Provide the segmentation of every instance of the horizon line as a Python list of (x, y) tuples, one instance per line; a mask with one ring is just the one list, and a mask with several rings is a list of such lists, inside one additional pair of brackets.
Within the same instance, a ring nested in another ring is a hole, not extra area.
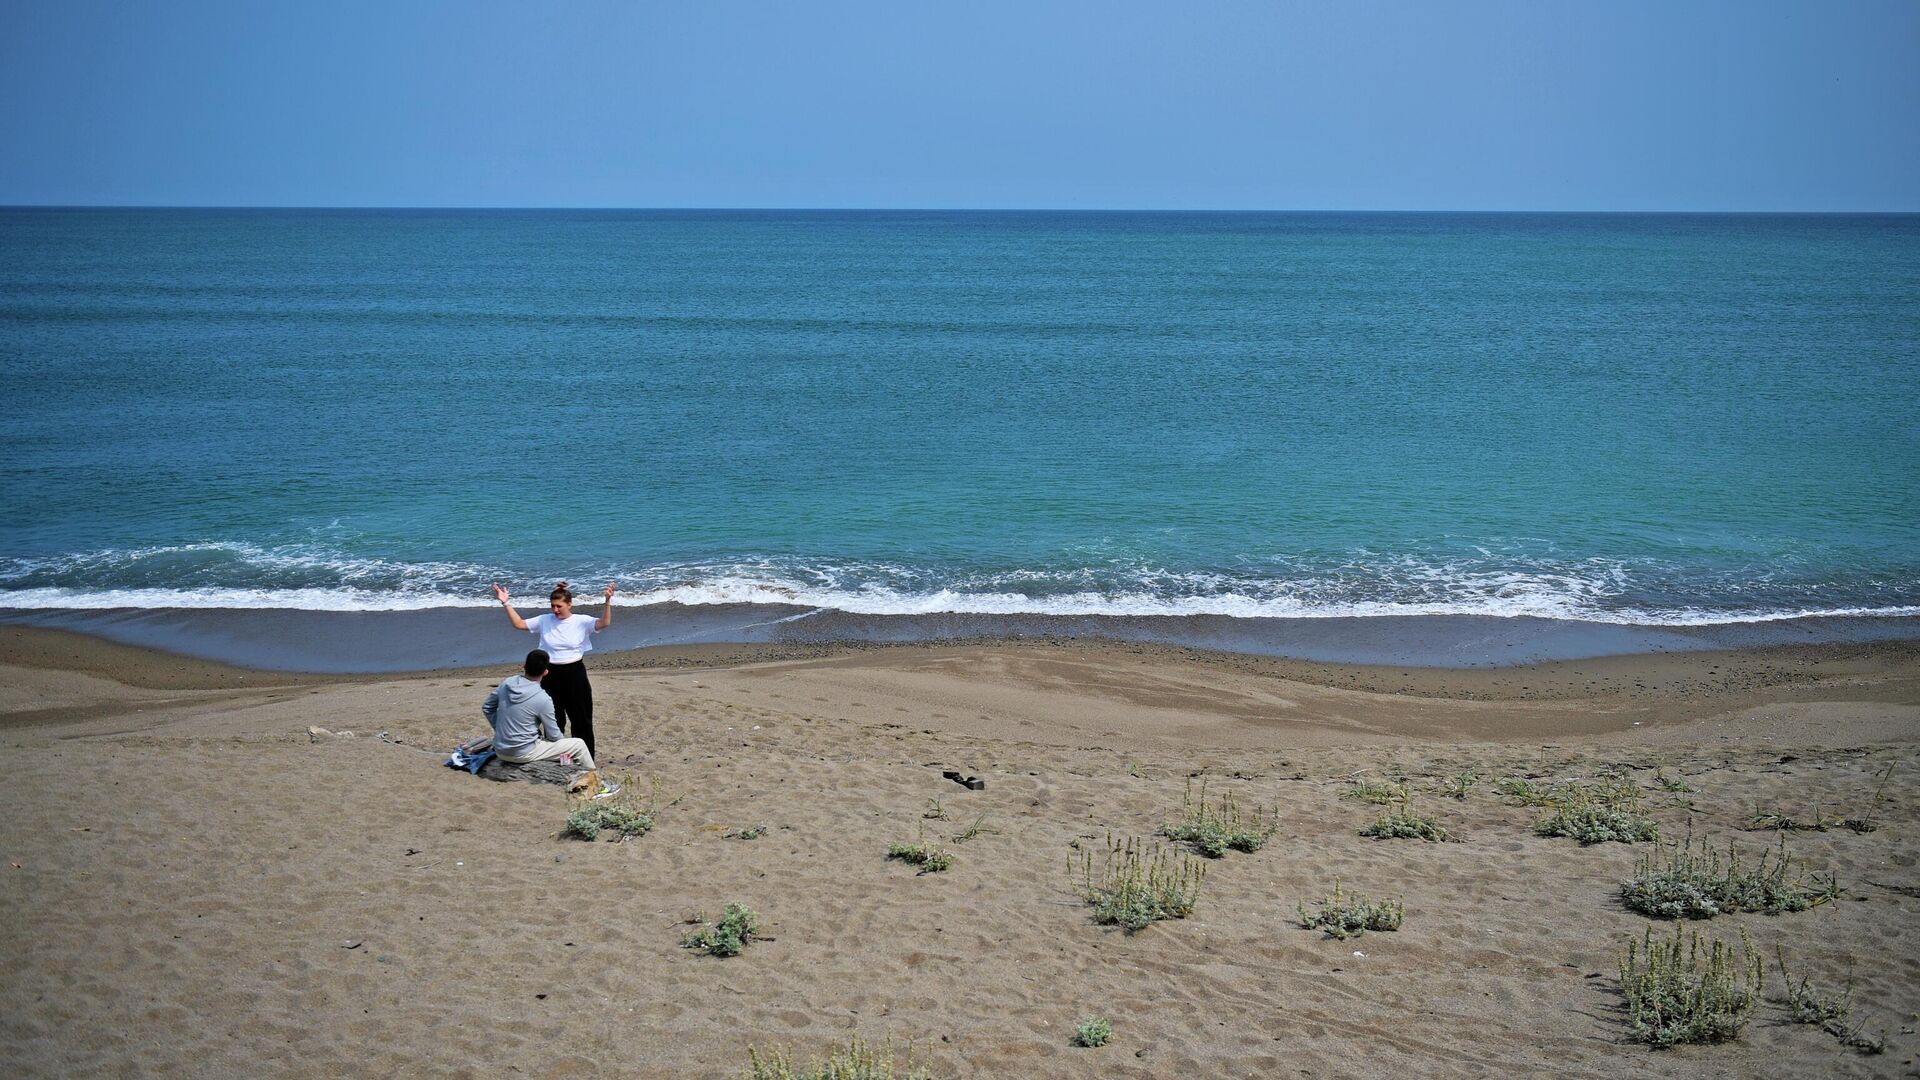
[(461, 211), (651, 212), (726, 213), (757, 212), (804, 213), (961, 213), (1216, 214), (1326, 214), (1349, 213), (1392, 214), (1654, 214), (1795, 215), (1920, 215), (1920, 209), (1884, 209), (1514, 208), (1222, 207), (917, 206), (912, 207), (798, 206), (747, 205), (739, 206), (682, 206), (427, 204), (125, 203), (21, 203), (0, 203), (0, 210), (128, 210)]

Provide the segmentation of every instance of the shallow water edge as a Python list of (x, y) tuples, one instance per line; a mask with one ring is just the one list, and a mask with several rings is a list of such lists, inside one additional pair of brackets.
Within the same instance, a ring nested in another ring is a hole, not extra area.
[[(1444, 615), (1285, 619), (1248, 619), (1217, 616), (869, 615), (777, 605), (662, 605), (616, 610), (615, 624), (596, 638), (598, 654), (649, 647), (715, 644), (889, 643), (1081, 638), (1160, 644), (1320, 662), (1452, 668), (1496, 667), (1603, 656), (1798, 645), (1920, 640), (1920, 617), (1825, 617), (1702, 626), (1642, 626), (1522, 617)], [(532, 645), (530, 636), (514, 630), (499, 611), (459, 608), (369, 612), (253, 609), (141, 609), (65, 610), (0, 608), (0, 623), (58, 628), (129, 644), (261, 670), (381, 674), (515, 662)]]

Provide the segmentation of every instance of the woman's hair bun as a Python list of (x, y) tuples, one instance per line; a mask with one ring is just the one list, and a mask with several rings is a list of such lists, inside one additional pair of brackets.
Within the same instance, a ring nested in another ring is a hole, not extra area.
[(564, 580), (561, 580), (556, 583), (555, 590), (564, 590), (569, 588), (568, 582)]

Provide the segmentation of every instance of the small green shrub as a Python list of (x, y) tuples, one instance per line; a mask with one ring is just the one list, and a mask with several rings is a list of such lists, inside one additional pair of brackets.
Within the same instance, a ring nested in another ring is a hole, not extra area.
[(938, 798), (929, 798), (927, 807), (922, 814), (922, 818), (926, 820), (945, 820), (949, 815)]
[(1805, 975), (1796, 980), (1788, 969), (1783, 950), (1776, 949), (1776, 960), (1779, 973), (1787, 988), (1787, 1004), (1790, 1017), (1796, 1023), (1817, 1025), (1849, 1048), (1868, 1055), (1883, 1053), (1885, 1049), (1885, 1032), (1876, 1037), (1865, 1035), (1862, 1025), (1849, 1025), (1853, 992), (1852, 965), (1849, 959), (1847, 983), (1837, 994), (1816, 988)]
[(622, 777), (622, 791), (608, 798), (596, 800), (585, 796), (575, 797), (572, 801), (561, 834), (562, 838), (594, 841), (603, 833), (611, 834), (617, 842), (643, 835), (655, 826), (658, 809), (658, 784), (653, 786), (645, 804), (637, 800), (635, 781), (630, 777)]
[(757, 913), (737, 903), (729, 903), (725, 906), (722, 919), (717, 923), (704, 925), (683, 935), (682, 947), (702, 949), (712, 956), (727, 957), (738, 955), (750, 941), (756, 940), (760, 926)]
[(1788, 969), (1783, 950), (1776, 947), (1776, 961), (1779, 973), (1787, 988), (1789, 1012), (1795, 1023), (1825, 1025), (1831, 1022), (1843, 1024), (1851, 1014), (1852, 978), (1838, 995), (1820, 991), (1804, 976), (1796, 981)]
[(1162, 823), (1160, 834), (1176, 842), (1185, 843), (1194, 851), (1209, 858), (1221, 858), (1229, 848), (1250, 853), (1265, 845), (1277, 829), (1277, 813), (1254, 807), (1251, 812), (1243, 814), (1231, 791), (1224, 793), (1216, 803), (1208, 803), (1206, 785), (1203, 779), (1197, 798), (1189, 780), (1183, 800), (1183, 816), (1179, 823)]
[(1802, 911), (1835, 899), (1839, 891), (1834, 875), (1791, 876), (1791, 863), (1783, 836), (1777, 854), (1763, 850), (1757, 863), (1747, 863), (1730, 842), (1724, 859), (1703, 845), (1696, 854), (1690, 834), (1682, 844), (1666, 845), (1640, 859), (1633, 878), (1621, 885), (1622, 900), (1629, 909), (1654, 918), (1702, 919), (1729, 912), (1759, 912), (1771, 915)]
[(1096, 882), (1092, 869), (1092, 853), (1083, 851), (1078, 860), (1068, 857), (1068, 874), (1077, 894), (1093, 908), (1096, 923), (1118, 925), (1131, 934), (1157, 921), (1187, 917), (1193, 911), (1206, 868), (1194, 857), (1129, 838), (1123, 844), (1109, 836), (1101, 874)]
[(836, 1051), (823, 1061), (796, 1071), (790, 1052), (782, 1050), (769, 1051), (765, 1056), (750, 1045), (748, 1051), (750, 1065), (745, 1080), (929, 1080), (931, 1074), (923, 1067), (914, 1067), (910, 1061), (895, 1064), (891, 1041), (877, 1050), (855, 1036), (846, 1048)]
[(1307, 929), (1321, 929), (1330, 937), (1344, 940), (1358, 936), (1368, 930), (1386, 932), (1399, 930), (1404, 917), (1404, 904), (1399, 900), (1372, 902), (1364, 894), (1346, 895), (1337, 881), (1332, 894), (1320, 902), (1316, 910), (1309, 912), (1303, 902), (1297, 905), (1302, 926)]
[(749, 841), (765, 836), (769, 830), (769, 825), (762, 823), (758, 823), (749, 827), (733, 830), (725, 833), (723, 838)]
[(1466, 799), (1473, 788), (1477, 785), (1479, 778), (1475, 772), (1467, 771), (1443, 778), (1441, 782), (1440, 795), (1462, 801)]
[(1082, 1019), (1075, 1027), (1075, 1043), (1081, 1047), (1094, 1048), (1104, 1046), (1110, 1041), (1112, 1030), (1110, 1021), (1105, 1017), (1094, 1015)]
[(1384, 810), (1378, 819), (1360, 830), (1360, 835), (1376, 839), (1410, 838), (1433, 842), (1455, 842), (1460, 838), (1439, 825), (1433, 816), (1414, 812), (1409, 802)]
[(1508, 800), (1510, 804), (1526, 806), (1552, 806), (1559, 800), (1564, 789), (1563, 785), (1546, 783), (1523, 777), (1508, 777), (1496, 784), (1496, 791)]
[(1683, 928), (1676, 924), (1672, 940), (1656, 939), (1650, 926), (1640, 944), (1630, 941), (1619, 965), (1620, 984), (1629, 1008), (1631, 1028), (1636, 1038), (1656, 1046), (1721, 1042), (1737, 1037), (1745, 1028), (1764, 985), (1764, 966), (1743, 929), (1738, 958), (1730, 945), (1714, 939), (1704, 947), (1697, 931), (1683, 937)]
[(952, 854), (927, 843), (922, 825), (918, 829), (918, 840), (913, 843), (896, 842), (890, 845), (886, 858), (898, 860), (919, 866), (921, 874), (942, 872), (950, 868), (954, 861)]
[(1641, 796), (1637, 787), (1627, 783), (1604, 783), (1593, 785), (1571, 785), (1561, 792), (1555, 803), (1555, 812), (1539, 822), (1535, 828), (1542, 836), (1570, 836), (1585, 845), (1611, 841), (1629, 843), (1658, 839), (1658, 824), (1641, 809)]
[(1406, 783), (1392, 783), (1367, 779), (1355, 779), (1347, 790), (1341, 793), (1341, 798), (1355, 800), (1377, 805), (1384, 805), (1397, 802), (1404, 803), (1409, 795)]

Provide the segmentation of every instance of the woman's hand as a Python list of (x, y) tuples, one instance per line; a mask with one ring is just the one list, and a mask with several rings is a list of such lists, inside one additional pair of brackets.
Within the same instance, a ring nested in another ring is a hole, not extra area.
[(612, 601), (616, 591), (616, 586), (610, 582), (604, 589), (605, 605), (602, 616), (595, 623), (595, 631), (602, 630), (610, 625), (612, 613)]
[(497, 600), (501, 603), (512, 625), (518, 630), (526, 631), (530, 629), (525, 621), (513, 607), (509, 601), (509, 591), (503, 586), (495, 582), (492, 587)]
[(607, 601), (611, 601), (617, 590), (615, 584), (610, 583), (605, 587), (604, 596)]

